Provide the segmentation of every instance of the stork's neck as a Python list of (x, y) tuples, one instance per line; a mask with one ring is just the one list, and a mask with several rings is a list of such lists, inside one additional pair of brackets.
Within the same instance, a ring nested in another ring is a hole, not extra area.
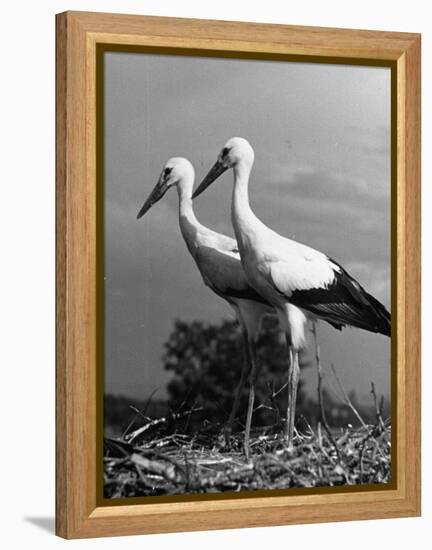
[(241, 246), (245, 244), (245, 240), (250, 232), (260, 223), (250, 207), (248, 189), (251, 167), (247, 162), (240, 161), (233, 167), (234, 179), (231, 214), (232, 222), (238, 243)]
[(193, 210), (192, 199), (192, 188), (193, 184), (187, 185), (188, 186), (179, 184), (177, 188), (179, 200), (179, 216), (192, 221), (190, 222), (197, 221)]
[(190, 252), (193, 254), (197, 244), (197, 238), (199, 230), (201, 226), (194, 213), (192, 201), (192, 195), (193, 181), (186, 185), (179, 184), (177, 188), (179, 200), (179, 224), (184, 239)]

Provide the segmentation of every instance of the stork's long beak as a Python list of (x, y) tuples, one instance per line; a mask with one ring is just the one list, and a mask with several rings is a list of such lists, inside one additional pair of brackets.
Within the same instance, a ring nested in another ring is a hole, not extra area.
[(149, 196), (143, 205), (136, 218), (139, 219), (157, 202), (164, 196), (169, 187), (167, 183), (163, 181), (163, 173), (162, 173), (156, 185), (151, 192)]
[(194, 192), (192, 197), (193, 199), (200, 195), (203, 191), (223, 173), (230, 167), (224, 165), (223, 163), (218, 160), (213, 166), (199, 185)]

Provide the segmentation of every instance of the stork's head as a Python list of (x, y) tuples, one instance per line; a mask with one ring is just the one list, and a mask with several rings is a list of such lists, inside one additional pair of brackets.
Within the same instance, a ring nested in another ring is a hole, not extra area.
[(145, 202), (138, 214), (137, 219), (141, 218), (151, 207), (163, 197), (170, 187), (184, 185), (189, 185), (191, 193), (194, 180), (194, 169), (191, 163), (186, 158), (178, 157), (173, 157), (166, 162), (156, 185)]
[(250, 168), (254, 161), (254, 150), (246, 139), (239, 137), (233, 137), (228, 140), (218, 155), (216, 162), (199, 185), (193, 194), (193, 198), (197, 197), (200, 194), (214, 181), (223, 173), (228, 169), (236, 166), (241, 163), (245, 164)]

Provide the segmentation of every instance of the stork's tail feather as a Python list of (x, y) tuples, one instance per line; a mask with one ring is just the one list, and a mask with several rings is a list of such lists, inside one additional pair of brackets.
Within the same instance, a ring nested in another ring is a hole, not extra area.
[[(339, 282), (349, 293), (357, 304), (357, 311), (354, 315), (352, 325), (363, 329), (390, 337), (391, 335), (391, 317), (385, 306), (369, 293), (341, 266), (337, 264), (340, 268), (340, 272), (337, 277)], [(335, 264), (334, 260), (330, 260)]]
[(370, 316), (370, 322), (373, 331), (391, 337), (391, 316), (383, 304), (382, 304), (375, 298), (371, 295), (365, 291), (365, 295), (369, 303)]

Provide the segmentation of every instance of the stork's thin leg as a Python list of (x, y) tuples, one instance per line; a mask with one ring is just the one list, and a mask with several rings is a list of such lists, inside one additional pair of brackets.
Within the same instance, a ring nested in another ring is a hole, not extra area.
[(291, 407), (292, 403), (291, 399), (292, 389), (292, 383), (293, 361), (293, 350), (292, 346), (288, 343), (289, 366), (288, 364), (287, 396), (287, 410), (285, 427), (284, 434), (287, 441), (289, 447), (292, 443), (292, 435), (290, 432)]
[(232, 427), (239, 407), (242, 390), (245, 384), (246, 378), (250, 368), (251, 363), (249, 347), (249, 340), (247, 330), (243, 328), (242, 332), (244, 343), (244, 360), (241, 372), (240, 380), (236, 389), (235, 396), (233, 404), (227, 423), (225, 427), (224, 432), (225, 441), (228, 446), (229, 443), (229, 438), (232, 431)]
[(293, 443), (295, 418), (295, 414), (298, 382), (300, 373), (298, 359), (298, 352), (291, 346), (289, 346), (289, 360), (288, 383), (288, 394), (287, 415), (285, 429), (285, 437), (287, 441), (288, 447), (292, 447)]
[(290, 347), (290, 367), (288, 381), (288, 404), (287, 415), (286, 434), (288, 447), (292, 447), (293, 443), (295, 419), (297, 392), (300, 371), (298, 359), (298, 352)]
[(249, 460), (250, 458), (250, 431), (251, 427), (253, 410), (255, 398), (255, 387), (257, 375), (256, 355), (255, 344), (253, 341), (249, 340), (248, 345), (250, 361), (251, 365), (250, 376), (249, 398), (247, 414), (245, 431), (244, 446), (246, 458)]

